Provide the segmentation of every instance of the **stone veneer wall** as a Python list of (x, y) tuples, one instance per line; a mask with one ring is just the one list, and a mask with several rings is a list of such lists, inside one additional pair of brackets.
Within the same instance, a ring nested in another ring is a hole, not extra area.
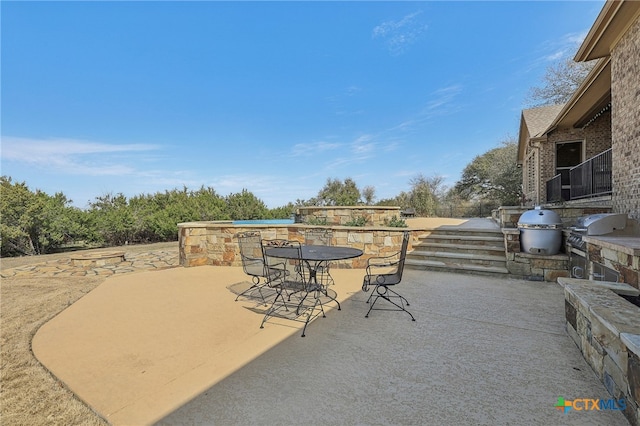
[[(594, 262), (616, 271), (620, 274), (620, 281), (628, 284), (640, 290), (640, 236), (636, 236), (624, 238), (599, 237), (594, 236), (584, 238), (587, 243), (587, 254), (589, 262), (589, 268), (593, 267), (592, 262)], [(625, 246), (625, 242), (630, 243)]]
[[(542, 206), (543, 209), (552, 210), (560, 216), (564, 227), (568, 227), (574, 225), (576, 221), (579, 217), (600, 213), (610, 213), (612, 208), (608, 205), (597, 206), (589, 205), (578, 205), (567, 204), (563, 205), (550, 205)], [(523, 213), (531, 209), (531, 207), (509, 206), (502, 206), (492, 212), (492, 216), (497, 222), (501, 228), (517, 228), (517, 224), (520, 217)]]
[[(195, 222), (178, 224), (179, 232), (179, 250), (180, 264), (185, 267), (206, 265), (223, 266), (241, 266), (241, 260), (238, 243), (234, 234), (245, 231), (260, 231), (263, 239), (283, 239), (304, 241), (304, 234), (306, 229), (315, 228), (310, 225), (234, 225), (228, 221), (217, 221), (215, 222)], [(333, 267), (350, 268), (364, 268), (369, 257), (389, 255), (400, 250), (404, 228), (348, 227), (330, 227), (333, 232), (333, 245), (354, 247), (363, 250), (364, 254), (357, 258), (332, 263)], [(408, 251), (412, 248), (413, 237), (409, 243)]]
[(608, 289), (586, 280), (561, 279), (557, 282), (565, 288), (565, 312), (567, 332), (581, 351), (585, 359), (604, 384), (614, 400), (624, 398), (626, 407), (624, 415), (632, 425), (640, 425), (640, 309)]
[[(521, 252), (520, 230), (516, 227), (521, 214), (531, 209), (527, 207), (501, 207), (491, 213), (501, 228), (504, 236), (506, 260), (506, 266), (510, 274), (528, 279), (555, 282), (558, 277), (570, 277), (568, 254), (562, 252), (555, 255), (542, 255), (525, 253)], [(555, 211), (560, 217), (565, 227), (572, 226), (578, 217), (596, 213), (610, 212), (610, 207), (571, 207), (567, 206), (555, 207), (545, 207), (543, 208)]]
[(640, 19), (636, 19), (635, 23), (630, 28), (617, 45), (612, 53), (612, 76), (611, 81), (613, 117), (612, 121), (613, 203), (614, 211), (620, 213), (626, 213), (634, 219), (640, 220), (640, 67)]
[(365, 217), (368, 226), (383, 226), (394, 217), (400, 218), (400, 207), (394, 206), (361, 206), (337, 207), (333, 206), (329, 207), (308, 206), (297, 208), (296, 222), (306, 223), (313, 222), (319, 223), (324, 222), (328, 225), (345, 225), (350, 222), (361, 217)]
[(569, 270), (569, 258), (565, 253), (561, 253), (554, 255), (548, 255), (532, 254), (521, 252), (520, 230), (516, 229), (502, 228), (505, 242), (506, 262), (506, 266), (510, 274), (521, 277), (525, 279), (554, 282), (560, 277), (567, 277), (570, 275)]

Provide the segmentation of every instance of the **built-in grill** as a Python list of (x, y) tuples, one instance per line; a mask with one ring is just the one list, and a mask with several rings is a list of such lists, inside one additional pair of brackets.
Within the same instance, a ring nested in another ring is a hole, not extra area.
[[(570, 258), (571, 277), (575, 278), (589, 278), (587, 257), (585, 236), (606, 235), (625, 228), (627, 219), (627, 214), (605, 213), (583, 216), (576, 221), (575, 225), (569, 228), (570, 232), (567, 237), (567, 248)], [(610, 281), (617, 281), (618, 276), (616, 271), (610, 270), (602, 265), (593, 264), (592, 278)]]

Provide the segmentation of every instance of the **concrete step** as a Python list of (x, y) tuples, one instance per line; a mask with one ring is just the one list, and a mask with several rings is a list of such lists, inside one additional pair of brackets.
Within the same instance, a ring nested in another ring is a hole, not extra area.
[(418, 260), (437, 260), (449, 264), (457, 265), (460, 264), (468, 264), (490, 266), (505, 267), (506, 263), (506, 259), (504, 251), (497, 254), (488, 254), (485, 252), (478, 252), (477, 250), (472, 252), (454, 252), (419, 250), (414, 250), (407, 254), (407, 259)]
[(442, 234), (438, 233), (436, 234), (432, 234), (419, 237), (422, 243), (455, 244), (468, 244), (483, 245), (504, 246), (504, 238), (502, 234), (498, 235), (474, 235), (460, 234), (456, 235), (448, 234)]
[(476, 274), (490, 276), (504, 276), (510, 274), (506, 267), (477, 265), (466, 263), (460, 263), (456, 264), (445, 262), (441, 260), (423, 260), (411, 259), (407, 257), (405, 264), (405, 268), (413, 270), (431, 270), (443, 272)]
[(463, 228), (457, 228), (439, 227), (425, 230), (424, 234), (427, 235), (431, 234), (452, 235), (476, 235), (480, 236), (487, 235), (495, 235), (502, 236), (502, 232), (499, 228), (493, 229), (485, 229)]
[(437, 270), (446, 272), (465, 273), (496, 276), (503, 276), (509, 273), (506, 267), (506, 260), (503, 233), (499, 230), (467, 229), (445, 229), (439, 228), (426, 232), (420, 236), (420, 240), (413, 245), (413, 250), (407, 254), (406, 267), (410, 269), (427, 270)]
[(454, 243), (439, 243), (427, 241), (423, 241), (413, 245), (414, 251), (442, 252), (453, 253), (466, 253), (487, 254), (505, 257), (504, 243), (493, 245), (484, 245), (464, 244), (460, 242)]

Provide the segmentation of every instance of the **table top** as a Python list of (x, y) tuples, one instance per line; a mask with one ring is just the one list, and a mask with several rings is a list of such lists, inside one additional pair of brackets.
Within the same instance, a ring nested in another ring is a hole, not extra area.
[[(301, 245), (301, 255), (302, 259), (312, 261), (323, 261), (348, 259), (358, 257), (362, 255), (363, 251), (355, 248), (338, 246), (310, 245)], [(265, 254), (272, 257), (283, 258), (297, 258), (297, 251), (286, 248), (273, 247), (265, 249)]]

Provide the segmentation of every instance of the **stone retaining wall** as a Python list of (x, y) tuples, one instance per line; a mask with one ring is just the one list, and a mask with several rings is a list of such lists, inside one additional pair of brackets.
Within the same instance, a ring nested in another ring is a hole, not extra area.
[[(517, 226), (520, 216), (531, 208), (515, 206), (503, 206), (493, 211), (492, 215), (502, 229), (504, 237), (507, 262), (507, 268), (511, 274), (528, 279), (555, 282), (558, 277), (570, 277), (569, 264), (569, 256), (563, 252), (550, 256), (529, 254), (521, 252), (520, 231)], [(609, 213), (612, 209), (608, 206), (574, 206), (564, 205), (562, 206), (546, 206), (542, 208), (554, 211), (560, 216), (564, 227), (573, 226), (579, 217), (599, 213)], [(565, 247), (564, 241), (561, 247)]]
[(570, 275), (569, 270), (569, 258), (565, 253), (561, 253), (554, 255), (544, 255), (524, 253), (521, 250), (520, 231), (517, 229), (503, 228), (502, 231), (504, 236), (507, 261), (507, 268), (510, 274), (531, 280), (535, 280), (555, 282), (560, 277), (567, 277)]
[(366, 221), (367, 226), (385, 226), (393, 217), (400, 218), (400, 207), (394, 206), (359, 206), (337, 207), (333, 206), (329, 207), (309, 206), (297, 208), (296, 222), (305, 223), (312, 223), (332, 225), (344, 225), (363, 217)]
[[(600, 213), (610, 213), (612, 210), (610, 205), (604, 204), (602, 206), (586, 205), (569, 205), (555, 206), (543, 205), (542, 209), (552, 210), (560, 216), (564, 227), (568, 227), (574, 225), (577, 219), (584, 216)], [(502, 206), (492, 212), (492, 216), (497, 222), (501, 228), (517, 228), (517, 224), (521, 215), (525, 212), (532, 209), (531, 207), (509, 206)]]
[(615, 400), (625, 399), (624, 415), (632, 425), (639, 425), (640, 413), (640, 323), (640, 308), (619, 296), (609, 289), (591, 281), (568, 279), (561, 279), (557, 282), (565, 288), (565, 311), (567, 332), (581, 351), (585, 359), (598, 376)]
[[(267, 239), (284, 239), (304, 242), (304, 234), (306, 229), (316, 228), (315, 226), (298, 224), (286, 225), (234, 225), (229, 221), (216, 221), (214, 222), (194, 222), (178, 224), (179, 232), (179, 249), (180, 265), (187, 267), (206, 265), (223, 266), (241, 266), (241, 260), (238, 243), (235, 234), (246, 231), (260, 231), (262, 238)], [(340, 246), (349, 246), (363, 250), (364, 254), (358, 258), (341, 261), (332, 262), (332, 267), (351, 268), (365, 268), (367, 259), (371, 257), (388, 255), (400, 250), (404, 228), (322, 226), (333, 231), (333, 245)], [(408, 251), (412, 249), (412, 244), (415, 234), (409, 243)]]

